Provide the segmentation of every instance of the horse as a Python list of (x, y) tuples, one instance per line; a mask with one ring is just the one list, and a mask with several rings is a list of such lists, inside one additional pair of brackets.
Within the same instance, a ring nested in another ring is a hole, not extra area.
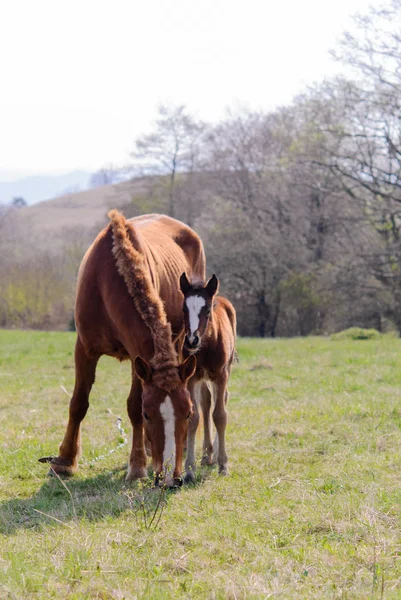
[[(202, 407), (204, 421), (204, 435), (202, 464), (218, 464), (220, 474), (224, 475), (228, 473), (228, 459), (225, 447), (225, 432), (227, 421), (226, 407), (228, 400), (227, 386), (233, 361), (235, 357), (236, 329), (236, 312), (229, 300), (220, 296), (215, 297), (219, 286), (218, 278), (214, 274), (208, 282), (194, 278), (190, 282), (185, 272), (180, 276), (180, 288), (184, 298), (183, 309), (185, 328), (185, 338), (183, 346), (183, 354), (187, 357), (196, 355), (196, 371), (187, 384), (193, 403), (193, 413), (189, 423), (187, 442), (187, 453), (185, 465), (186, 481), (194, 481), (195, 461), (195, 437), (199, 422), (198, 404)], [(213, 419), (216, 429), (216, 435), (213, 445), (211, 439), (211, 423), (210, 416), (212, 401), (214, 402)]]
[(163, 215), (151, 214), (127, 220), (115, 209), (109, 213), (110, 222), (99, 234), (84, 256), (78, 273), (75, 312), (77, 336), (75, 348), (75, 386), (70, 403), (68, 425), (57, 457), (47, 457), (41, 462), (50, 462), (52, 470), (59, 474), (71, 475), (76, 472), (81, 451), (80, 426), (89, 406), (89, 394), (95, 379), (96, 366), (101, 355), (108, 355), (121, 360), (132, 360), (132, 383), (127, 402), (128, 413), (133, 429), (133, 439), (126, 479), (131, 480), (147, 477), (145, 443), (145, 434), (150, 442), (153, 465), (157, 481), (165, 476), (164, 485), (181, 485), (183, 448), (192, 411), (192, 401), (186, 385), (195, 370), (196, 359), (192, 355), (179, 365), (173, 337), (178, 337), (183, 330), (182, 299), (178, 285), (180, 274), (184, 268), (195, 277), (205, 277), (205, 256), (202, 241), (194, 231), (180, 221)]

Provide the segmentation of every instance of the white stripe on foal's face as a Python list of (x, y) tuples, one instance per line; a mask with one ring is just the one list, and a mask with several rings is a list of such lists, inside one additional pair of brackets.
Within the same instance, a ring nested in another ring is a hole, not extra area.
[(167, 474), (172, 474), (175, 469), (175, 414), (170, 396), (166, 396), (165, 400), (160, 405), (160, 412), (164, 422), (164, 428), (165, 440), (163, 456), (163, 471), (167, 470)]
[(189, 325), (190, 331), (188, 337), (189, 341), (192, 343), (194, 339), (195, 335), (194, 335), (197, 330), (199, 326), (200, 315), (201, 309), (205, 306), (206, 302), (204, 298), (200, 296), (191, 296), (186, 299), (186, 304), (188, 309), (189, 315)]

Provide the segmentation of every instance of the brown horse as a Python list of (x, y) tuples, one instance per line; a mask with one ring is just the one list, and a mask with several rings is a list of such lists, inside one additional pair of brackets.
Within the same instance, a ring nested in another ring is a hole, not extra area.
[[(215, 275), (206, 284), (195, 279), (190, 282), (184, 272), (180, 279), (180, 287), (184, 297), (183, 308), (186, 334), (183, 350), (185, 356), (196, 355), (197, 361), (195, 375), (187, 382), (193, 403), (193, 414), (188, 427), (187, 454), (185, 465), (186, 480), (193, 481), (195, 466), (195, 438), (199, 420), (198, 404), (202, 409), (204, 421), (203, 464), (218, 463), (220, 474), (227, 474), (227, 456), (225, 448), (225, 432), (227, 421), (226, 407), (228, 399), (227, 386), (233, 360), (235, 356), (236, 326), (236, 313), (231, 303), (224, 297), (215, 297), (218, 287), (218, 281)], [(214, 401), (213, 418), (217, 434), (213, 445), (211, 439), (211, 425), (210, 416), (212, 401)]]
[(102, 354), (132, 361), (132, 385), (127, 404), (128, 412), (133, 428), (133, 440), (127, 475), (128, 480), (147, 476), (144, 431), (150, 440), (154, 471), (157, 477), (167, 468), (167, 484), (180, 483), (183, 449), (193, 405), (187, 389), (187, 382), (195, 370), (196, 359), (192, 357), (179, 365), (172, 337), (183, 330), (182, 297), (178, 288), (178, 279), (184, 268), (195, 277), (203, 277), (205, 272), (205, 258), (202, 242), (195, 232), (181, 222), (162, 215), (145, 215), (128, 221), (116, 210), (109, 212), (111, 222), (98, 236), (83, 259), (78, 276), (75, 316), (78, 335), (75, 350), (75, 386), (70, 405), (67, 429), (59, 450), (59, 456), (51, 459), (52, 469), (58, 473), (73, 474), (77, 469), (80, 452), (80, 426), (89, 406), (88, 398), (95, 376), (96, 365)]

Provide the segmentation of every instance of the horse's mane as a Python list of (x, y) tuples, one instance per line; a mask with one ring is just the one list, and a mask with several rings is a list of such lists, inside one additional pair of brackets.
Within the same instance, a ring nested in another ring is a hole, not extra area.
[(116, 262), (117, 270), (124, 279), (127, 289), (142, 320), (150, 330), (154, 345), (154, 355), (150, 362), (154, 370), (153, 381), (158, 387), (171, 391), (179, 385), (180, 381), (177, 369), (177, 357), (172, 340), (171, 326), (167, 319), (163, 304), (153, 284), (143, 253), (139, 250), (140, 244), (134, 226), (126, 220), (124, 216), (117, 210), (112, 210), (107, 214), (110, 219), (113, 238), (113, 244), (112, 251)]

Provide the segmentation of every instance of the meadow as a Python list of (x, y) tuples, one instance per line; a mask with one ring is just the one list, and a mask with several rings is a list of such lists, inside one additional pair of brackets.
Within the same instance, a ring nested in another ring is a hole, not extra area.
[[(231, 377), (227, 442), (231, 475), (219, 478), (214, 467), (198, 467), (196, 484), (168, 493), (152, 488), (152, 482), (126, 484), (124, 480), (129, 446), (115, 422), (118, 416), (130, 438), (130, 429), (125, 407), (130, 377), (130, 364), (101, 358), (87, 416), (83, 424), (83, 455), (78, 475), (69, 480), (46, 477), (47, 466), (37, 462), (39, 457), (56, 453), (64, 431), (74, 378), (73, 357), (75, 334), (0, 330), (0, 598), (102, 599), (165, 598), (251, 599), (256, 598), (401, 598), (401, 341), (393, 337), (359, 341), (312, 338), (280, 340), (242, 339), (238, 342), (239, 361)], [(200, 460), (201, 434), (197, 446)]]

